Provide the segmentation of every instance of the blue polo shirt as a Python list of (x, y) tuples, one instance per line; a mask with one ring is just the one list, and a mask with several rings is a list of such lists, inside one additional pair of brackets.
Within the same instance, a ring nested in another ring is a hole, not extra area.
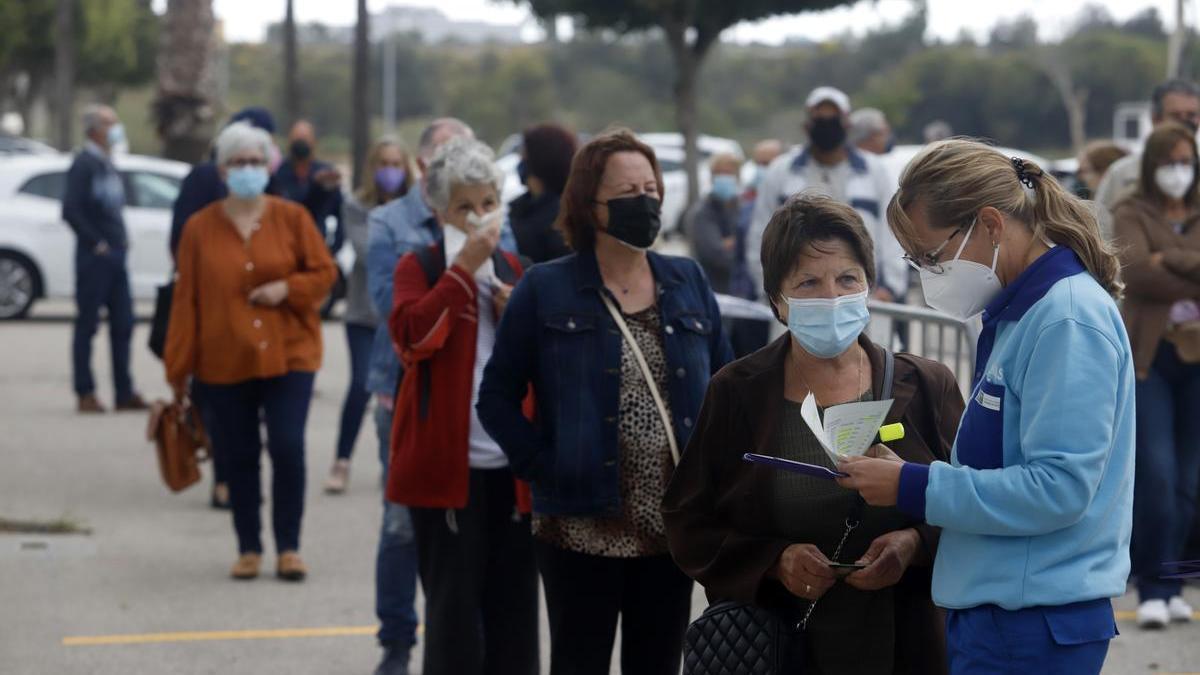
[(960, 426), (950, 463), (906, 464), (901, 473), (898, 507), (943, 529), (934, 567), (933, 598), (938, 605), (956, 610), (991, 604), (1008, 610), (1063, 605), (1123, 595), (1128, 574), (1135, 449), (1134, 370), (1129, 343), (1118, 308), (1069, 247), (1059, 246), (1047, 252), (1006, 288), (986, 309), (971, 397)]

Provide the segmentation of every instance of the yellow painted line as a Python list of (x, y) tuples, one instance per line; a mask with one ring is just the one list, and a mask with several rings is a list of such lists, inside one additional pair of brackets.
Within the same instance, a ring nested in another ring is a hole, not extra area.
[[(1118, 621), (1132, 621), (1136, 620), (1136, 611), (1130, 610), (1125, 611), (1114, 611), (1115, 617)], [(1200, 611), (1194, 612), (1192, 616), (1194, 621), (1200, 621)]]
[(67, 647), (167, 643), (211, 641), (283, 639), (329, 637), (374, 636), (379, 626), (347, 626), (341, 627), (210, 631), (199, 631), (97, 636), (65, 637), (62, 641), (62, 645)]

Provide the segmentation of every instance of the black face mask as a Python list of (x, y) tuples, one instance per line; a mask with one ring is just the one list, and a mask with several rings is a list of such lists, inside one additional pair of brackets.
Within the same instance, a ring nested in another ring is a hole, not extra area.
[(841, 119), (834, 117), (822, 117), (813, 119), (810, 125), (809, 134), (812, 144), (819, 150), (828, 152), (842, 146), (845, 142), (847, 133)]
[(609, 220), (606, 233), (620, 241), (634, 248), (644, 250), (649, 248), (655, 241), (661, 228), (660, 214), (661, 202), (653, 197), (644, 194), (638, 196), (610, 199), (606, 204), (609, 211)]
[(291, 143), (290, 148), (290, 153), (293, 158), (303, 161), (312, 156), (312, 147), (308, 142), (301, 140), (296, 140)]

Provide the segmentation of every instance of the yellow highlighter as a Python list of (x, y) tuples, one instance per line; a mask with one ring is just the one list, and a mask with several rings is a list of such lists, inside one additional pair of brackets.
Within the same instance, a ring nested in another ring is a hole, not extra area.
[(902, 440), (905, 436), (905, 429), (902, 423), (894, 423), (880, 427), (875, 440), (875, 444), (885, 444), (896, 441)]

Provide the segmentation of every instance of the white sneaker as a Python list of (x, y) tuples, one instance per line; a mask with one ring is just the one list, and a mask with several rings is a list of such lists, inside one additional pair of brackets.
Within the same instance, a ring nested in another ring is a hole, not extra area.
[(1190, 622), (1193, 615), (1193, 608), (1180, 596), (1176, 596), (1169, 599), (1167, 604), (1170, 620), (1174, 622)]
[(1170, 614), (1166, 602), (1162, 600), (1148, 600), (1140, 604), (1137, 611), (1136, 618), (1138, 627), (1144, 629), (1162, 629), (1166, 627), (1170, 620)]

